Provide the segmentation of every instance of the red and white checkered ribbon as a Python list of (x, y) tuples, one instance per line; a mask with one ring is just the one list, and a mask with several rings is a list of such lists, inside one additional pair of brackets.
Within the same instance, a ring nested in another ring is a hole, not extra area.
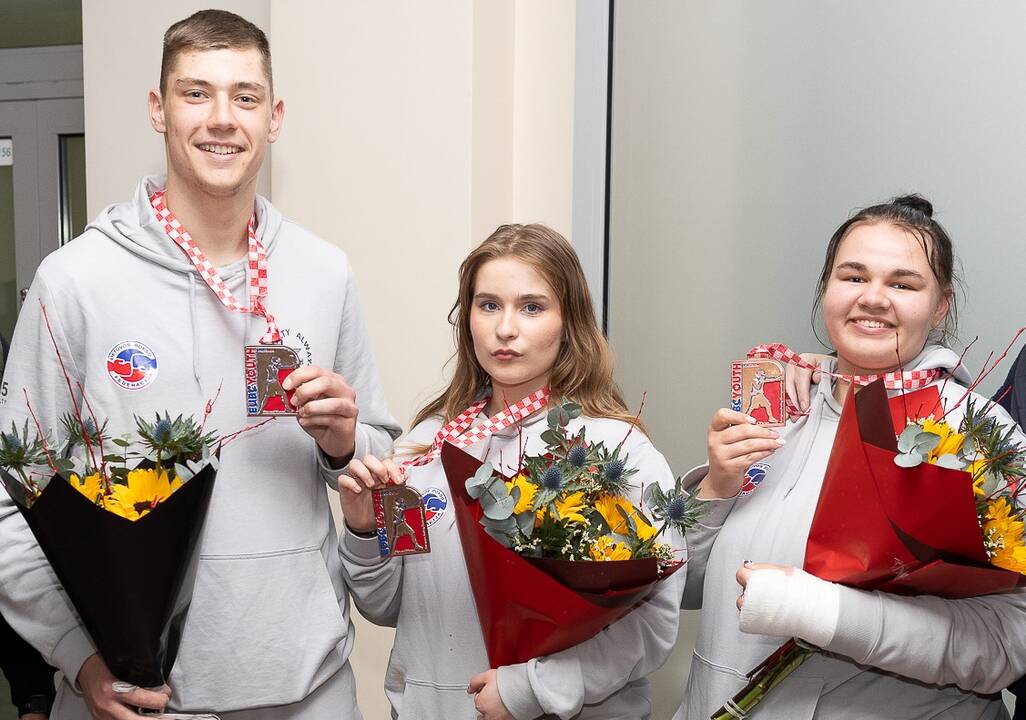
[(243, 306), (229, 290), (215, 268), (196, 244), (189, 233), (167, 207), (164, 199), (165, 191), (161, 190), (152, 194), (149, 199), (157, 218), (163, 226), (167, 234), (186, 254), (208, 286), (227, 309), (233, 312), (250, 313), (264, 318), (267, 323), (267, 330), (260, 340), (260, 344), (276, 344), (281, 342), (281, 334), (275, 318), (264, 306), (263, 299), (268, 295), (268, 266), (265, 249), (255, 234), (256, 218), (255, 211), (248, 224), (248, 260), (250, 275), (249, 291), (250, 307)]
[[(895, 371), (872, 375), (849, 375), (822, 370), (801, 358), (798, 354), (782, 343), (771, 343), (756, 346), (747, 353), (748, 359), (771, 358), (808, 370), (819, 371), (827, 375), (861, 386), (865, 386), (882, 378), (887, 389), (896, 390), (916, 390), (924, 387), (935, 381), (943, 371), (937, 368), (923, 370)], [(787, 412), (791, 415), (802, 415), (801, 411), (788, 399), (786, 399)]]
[(481, 441), (539, 411), (547, 405), (550, 394), (548, 388), (542, 388), (511, 406), (507, 407), (481, 424), (470, 429), (473, 422), (487, 405), (491, 398), (487, 397), (473, 404), (438, 431), (429, 450), (416, 458), (402, 463), (402, 467), (421, 466), (429, 463), (439, 456), (443, 443), (448, 442), (462, 449)]

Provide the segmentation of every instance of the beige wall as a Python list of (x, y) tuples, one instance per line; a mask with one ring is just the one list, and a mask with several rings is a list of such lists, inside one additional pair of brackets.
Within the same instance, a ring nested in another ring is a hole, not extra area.
[[(242, 14), (268, 31), (273, 53), (276, 90), (286, 105), (284, 130), (266, 165), (261, 188), (283, 212), (346, 250), (355, 268), (380, 372), (392, 412), (407, 426), (416, 408), (444, 385), (443, 367), (451, 352), (451, 331), (445, 319), (455, 295), (456, 270), (469, 249), (503, 222), (547, 222), (564, 233), (571, 234), (574, 26), (575, 0), (448, 0), (444, 2), (239, 0), (214, 4)], [(140, 174), (163, 169), (163, 145), (146, 116), (146, 92), (158, 82), (161, 34), (170, 23), (210, 3), (180, 2), (170, 9), (120, 0), (84, 0), (83, 21), (89, 213), (129, 196)], [(361, 706), (367, 719), (388, 717), (381, 686), (392, 634), (356, 618), (357, 636), (353, 657)]]

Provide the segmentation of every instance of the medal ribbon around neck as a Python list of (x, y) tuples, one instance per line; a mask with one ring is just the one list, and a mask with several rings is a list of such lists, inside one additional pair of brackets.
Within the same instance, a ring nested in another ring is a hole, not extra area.
[(550, 395), (548, 388), (542, 388), (513, 405), (506, 408), (476, 427), (470, 429), (473, 422), (488, 404), (490, 397), (485, 398), (473, 404), (444, 426), (436, 435), (430, 450), (416, 458), (402, 463), (403, 468), (426, 465), (439, 456), (443, 443), (449, 442), (459, 448), (463, 449), (523, 420), (546, 406)]
[[(823, 370), (803, 359), (786, 345), (781, 343), (772, 343), (755, 346), (747, 354), (748, 359), (771, 358), (808, 370), (818, 371), (835, 378), (861, 386), (865, 386), (882, 378), (887, 389), (908, 391), (921, 389), (935, 381), (941, 374), (941, 369), (935, 368), (925, 370), (893, 371), (881, 374), (865, 375), (849, 375)], [(786, 398), (787, 411), (791, 416), (804, 414)]]
[(250, 307), (243, 306), (229, 290), (217, 271), (197, 245), (189, 233), (166, 206), (164, 189), (150, 195), (149, 201), (166, 233), (185, 253), (213, 293), (227, 309), (233, 312), (254, 314), (265, 319), (267, 323), (267, 330), (260, 340), (260, 344), (281, 344), (281, 334), (276, 319), (264, 306), (263, 299), (268, 295), (268, 265), (265, 249), (255, 234), (256, 216), (255, 211), (248, 222), (248, 265), (250, 273), (249, 291)]

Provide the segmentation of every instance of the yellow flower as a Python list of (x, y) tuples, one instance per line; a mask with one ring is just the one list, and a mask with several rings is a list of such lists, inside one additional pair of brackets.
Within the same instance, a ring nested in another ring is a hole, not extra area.
[(978, 498), (984, 496), (984, 492), (983, 485), (985, 481), (988, 464), (987, 460), (982, 457), (978, 457), (971, 462), (964, 470), (972, 476), (974, 496)]
[(515, 514), (519, 514), (530, 509), (537, 491), (537, 486), (529, 481), (526, 475), (519, 473), (512, 480), (507, 482), (507, 488), (511, 493), (514, 487), (520, 487), (520, 497), (515, 506), (513, 512)]
[(604, 535), (596, 539), (597, 540), (591, 545), (590, 554), (594, 561), (606, 561), (627, 560), (631, 559), (631, 553), (625, 544), (615, 541), (610, 535)]
[(585, 508), (583, 502), (584, 492), (575, 492), (555, 501), (555, 507), (560, 519), (564, 519), (573, 522), (585, 523), (586, 519), (582, 512)]
[(624, 512), (634, 520), (639, 540), (647, 540), (654, 536), (656, 532), (655, 528), (648, 524), (639, 514), (630, 501), (625, 498), (603, 493), (595, 502), (595, 507), (609, 526), (611, 531), (616, 534), (627, 535), (629, 531), (627, 523), (623, 515), (617, 508), (622, 508)]
[(1000, 497), (988, 502), (983, 524), (984, 540), (993, 565), (1026, 575), (1026, 545), (1023, 538), (1024, 523), (1013, 513), (1013, 509), (1004, 497)]
[(940, 442), (928, 455), (927, 462), (936, 463), (939, 457), (946, 454), (957, 454), (962, 448), (965, 438), (963, 434), (953, 431), (946, 421), (937, 421), (927, 418), (921, 421), (921, 426), (924, 431), (940, 436)]
[(118, 484), (112, 485), (112, 491), (105, 504), (108, 510), (134, 522), (144, 516), (157, 505), (165, 500), (183, 484), (176, 476), (174, 481), (169, 481), (167, 470), (155, 469), (136, 469), (129, 472), (126, 485)]
[(70, 485), (83, 495), (91, 502), (98, 505), (103, 505), (103, 487), (99, 473), (97, 472), (82, 478), (72, 472)]

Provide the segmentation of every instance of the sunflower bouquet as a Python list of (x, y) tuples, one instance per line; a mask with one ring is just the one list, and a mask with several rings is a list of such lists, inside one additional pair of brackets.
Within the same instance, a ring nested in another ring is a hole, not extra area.
[(679, 486), (669, 495), (653, 482), (642, 494), (655, 522), (628, 498), (637, 469), (630, 466), (628, 456), (620, 456), (622, 444), (609, 450), (602, 442), (588, 444), (584, 428), (571, 436), (567, 431), (568, 423), (581, 415), (581, 406), (565, 401), (550, 410), (546, 417), (548, 428), (541, 436), (547, 445), (544, 454), (522, 457), (519, 470), (510, 480), (498, 475), (487, 462), (465, 483), (468, 494), (479, 501), (483, 511), (481, 524), (494, 539), (521, 555), (569, 561), (622, 561), (655, 557), (661, 571), (677, 562), (670, 545), (657, 539), (671, 526), (682, 532), (694, 523), (696, 512)]
[[(991, 406), (966, 395), (963, 419), (954, 428), (947, 418), (960, 403), (946, 410), (935, 385), (888, 399), (881, 381), (850, 395), (844, 406), (807, 541), (804, 570), (820, 578), (856, 588), (910, 596), (927, 595), (957, 599), (1007, 591), (1026, 583), (1026, 552), (1022, 505), (1018, 498), (1026, 472), (1026, 447), (1020, 444), (1021, 431), (988, 414)], [(712, 715), (713, 720), (728, 720), (749, 714), (765, 696), (819, 650), (792, 638), (748, 674), (749, 683)]]
[(612, 448), (587, 440), (584, 430), (571, 434), (567, 426), (582, 413), (580, 405), (564, 401), (547, 411), (547, 428), (540, 437), (546, 444), (543, 453), (519, 458), (518, 471), (508, 478), (451, 444), (442, 446), (441, 457), (452, 494), (456, 522), (491, 667), (515, 664), (571, 647), (593, 636), (642, 602), (655, 586), (682, 567), (669, 542), (660, 538), (671, 528), (680, 533), (695, 521), (697, 513), (682, 490), (680, 480), (665, 490), (655, 482), (647, 484), (622, 450), (623, 442)]
[(16, 482), (20, 486), (15, 494), (30, 508), (52, 480), (62, 480), (96, 506), (129, 521), (136, 521), (147, 515), (211, 463), (216, 471), (217, 458), (211, 452), (218, 441), (217, 432), (204, 433), (202, 426), (190, 417), (157, 414), (152, 422), (136, 417), (136, 432), (118, 437), (109, 437), (106, 424), (68, 412), (61, 419), (61, 452), (54, 453), (54, 443), (49, 434), (30, 431), (27, 419), (21, 430), (13, 422), (9, 432), (0, 431), (0, 469), (6, 476), (8, 487)]

